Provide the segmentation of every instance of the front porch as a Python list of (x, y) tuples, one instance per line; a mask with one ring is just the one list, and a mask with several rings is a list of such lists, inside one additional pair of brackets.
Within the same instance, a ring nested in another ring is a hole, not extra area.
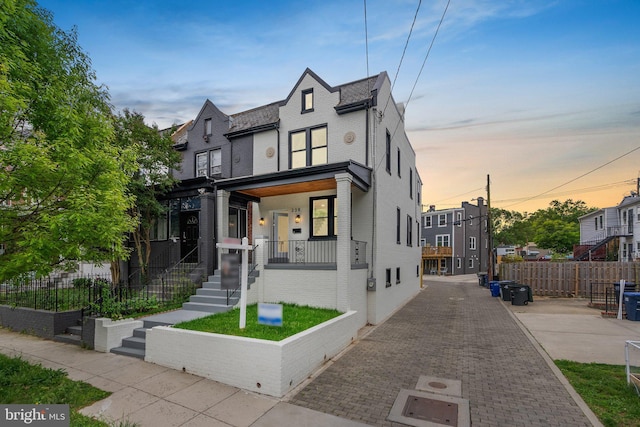
[[(290, 240), (286, 241), (264, 240), (264, 247), (262, 263), (265, 269), (314, 269), (337, 270), (337, 240)], [(366, 262), (366, 242), (352, 240), (350, 246), (350, 259), (351, 269), (366, 269), (368, 266)]]

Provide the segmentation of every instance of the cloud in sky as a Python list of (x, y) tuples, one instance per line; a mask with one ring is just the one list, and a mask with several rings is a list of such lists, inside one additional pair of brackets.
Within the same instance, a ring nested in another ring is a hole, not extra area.
[[(451, 197), (482, 187), (491, 173), (493, 199), (511, 200), (542, 193), (640, 145), (640, 29), (635, 18), (640, 15), (640, 3), (633, 0), (592, 0), (534, 1), (453, 0), (410, 101), (409, 97), (447, 1), (422, 2), (394, 91), (395, 102), (409, 102), (406, 113), (406, 131), (418, 155), (418, 170), (424, 183), (423, 203), (448, 200), (442, 207), (457, 206), (463, 199), (450, 201)], [(327, 0), (321, 2), (263, 1), (220, 2), (160, 0), (156, 2), (41, 0), (41, 6), (54, 12), (54, 21), (65, 30), (77, 25), (80, 45), (89, 53), (100, 82), (108, 85), (115, 107), (136, 109), (161, 127), (193, 119), (207, 98), (230, 114), (285, 98), (305, 68), (310, 67), (332, 86), (352, 81), (385, 70), (393, 79), (418, 5), (416, 0), (367, 0), (368, 59), (365, 53), (364, 3)], [(636, 152), (561, 190), (577, 189), (573, 197), (601, 207), (616, 204), (629, 187), (579, 193), (580, 189), (637, 178), (640, 153)], [(547, 207), (549, 198), (512, 206), (519, 211)]]

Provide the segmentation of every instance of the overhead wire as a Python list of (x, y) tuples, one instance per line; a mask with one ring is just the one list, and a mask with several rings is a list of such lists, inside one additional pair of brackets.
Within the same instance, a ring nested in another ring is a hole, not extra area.
[(557, 189), (567, 185), (580, 179), (608, 165), (629, 155), (638, 150), (640, 150), (640, 146), (635, 148), (607, 162), (579, 176), (570, 180), (551, 189), (531, 197), (524, 200), (504, 207), (504, 209), (538, 198), (551, 192)]
[[(448, 0), (445, 8), (439, 22), (428, 49), (426, 53), (420, 70), (414, 82), (412, 89), (404, 107), (405, 107), (405, 111), (411, 99), (413, 93), (416, 87), (425, 65), (436, 39), (447, 12), (450, 4), (450, 0)], [(392, 140), (396, 133), (400, 124), (403, 120), (401, 116), (397, 122), (393, 132), (390, 139)], [(374, 170), (377, 171), (380, 166), (385, 159), (383, 156), (382, 158)], [(389, 100), (392, 96), (390, 92)]]
[(419, 0), (410, 29), (409, 33), (407, 37), (401, 57), (397, 68), (387, 100), (383, 109), (382, 115), (384, 116), (390, 100), (402, 65), (406, 52), (417, 18), (419, 11), (421, 6), (422, 0)]

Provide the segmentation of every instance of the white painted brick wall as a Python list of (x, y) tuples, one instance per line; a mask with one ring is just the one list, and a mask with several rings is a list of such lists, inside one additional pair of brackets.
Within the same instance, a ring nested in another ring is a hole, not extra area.
[(326, 361), (338, 354), (356, 338), (358, 329), (356, 313), (351, 311), (336, 318), (280, 342), (269, 341), (183, 330), (167, 327), (156, 327), (147, 332), (146, 341), (146, 361), (175, 369), (181, 370), (244, 389), (273, 396), (280, 397), (295, 387)]
[[(277, 171), (277, 163), (278, 155), (277, 151), (278, 147), (278, 132), (275, 130), (271, 130), (254, 134), (253, 139), (253, 174), (258, 175)], [(267, 150), (272, 147), (275, 151), (272, 157), (267, 157)]]
[(98, 318), (95, 323), (94, 350), (101, 352), (108, 352), (113, 348), (120, 347), (122, 344), (122, 339), (132, 336), (134, 329), (143, 327), (143, 321), (130, 319), (119, 320), (115, 321), (108, 318)]
[(336, 308), (336, 270), (284, 270), (268, 269), (262, 271), (260, 275), (264, 274), (264, 302), (289, 302), (301, 305), (306, 305), (324, 308)]

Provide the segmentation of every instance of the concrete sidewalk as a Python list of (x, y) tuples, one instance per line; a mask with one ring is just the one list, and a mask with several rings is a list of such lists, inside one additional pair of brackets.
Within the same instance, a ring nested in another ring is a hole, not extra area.
[(74, 345), (56, 342), (0, 329), (0, 353), (12, 356), (19, 356), (32, 363), (38, 363), (45, 367), (65, 370), (71, 379), (86, 382), (98, 388), (112, 392), (109, 397), (81, 410), (82, 413), (114, 424), (125, 420), (143, 427), (153, 426), (274, 427), (293, 425), (313, 427), (335, 426), (344, 427), (356, 427), (362, 424), (286, 403), (269, 397), (252, 393), (203, 378), (145, 362), (135, 358), (86, 350)]
[(540, 344), (553, 360), (563, 359), (586, 363), (599, 363), (615, 365), (625, 365), (625, 340), (640, 340), (640, 322), (623, 319), (603, 318), (599, 310), (587, 306), (588, 300), (577, 298), (570, 299), (562, 298), (534, 297), (534, 302), (524, 306), (507, 306)]
[(387, 419), (396, 398), (403, 389), (414, 390), (422, 375), (461, 382), (461, 396), (469, 401), (470, 421), (474, 426), (575, 426), (600, 425), (552, 363), (550, 357), (624, 364), (624, 340), (640, 337), (640, 322), (600, 318), (598, 311), (587, 308), (584, 301), (535, 298), (528, 306), (516, 307), (491, 296), (488, 290), (479, 286), (475, 275), (449, 277), (425, 276), (425, 289), (382, 324), (366, 330), (365, 334), (338, 357), (329, 362), (307, 382), (281, 400), (268, 397), (128, 357), (85, 350), (72, 345), (45, 340), (0, 329), (0, 353), (20, 355), (25, 359), (54, 369), (63, 368), (73, 380), (81, 380), (113, 393), (110, 397), (83, 409), (82, 413), (112, 421), (127, 420), (142, 426), (236, 426), (273, 427), (285, 425), (308, 426), (400, 426)]

